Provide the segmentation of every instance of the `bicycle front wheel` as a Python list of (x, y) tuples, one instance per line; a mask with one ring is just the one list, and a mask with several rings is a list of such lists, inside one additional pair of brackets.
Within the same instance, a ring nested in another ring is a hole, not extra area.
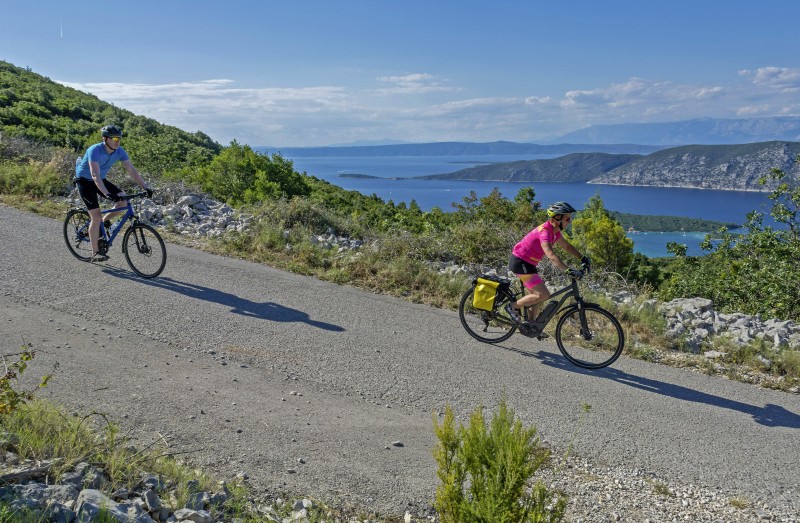
[(618, 320), (609, 312), (594, 304), (585, 304), (583, 308), (573, 307), (561, 316), (556, 326), (555, 337), (559, 348), (562, 353), (569, 361), (578, 366), (590, 369), (597, 369), (605, 367), (614, 362), (622, 353), (624, 346), (624, 333)]
[(463, 295), (459, 305), (459, 314), (462, 325), (471, 336), (484, 343), (498, 343), (504, 341), (513, 335), (517, 327), (513, 320), (509, 317), (504, 308), (510, 299), (502, 293), (497, 294), (495, 306), (493, 311), (489, 311), (477, 309), (473, 306), (474, 292), (474, 287), (470, 287)]
[(162, 272), (166, 263), (166, 248), (163, 240), (154, 228), (145, 224), (134, 224), (125, 231), (122, 249), (128, 264), (135, 273), (144, 278), (154, 278)]
[(82, 261), (90, 261), (93, 253), (91, 243), (89, 237), (89, 229), (90, 217), (88, 211), (81, 209), (73, 209), (68, 212), (63, 225), (63, 233), (64, 239), (69, 250), (76, 258)]

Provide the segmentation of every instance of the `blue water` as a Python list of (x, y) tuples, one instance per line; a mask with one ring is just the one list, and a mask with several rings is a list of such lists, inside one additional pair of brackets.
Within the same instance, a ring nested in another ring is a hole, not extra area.
[[(374, 194), (386, 201), (391, 200), (395, 203), (415, 201), (425, 211), (438, 207), (445, 211), (452, 211), (452, 202), (459, 202), (473, 190), (479, 197), (487, 195), (496, 187), (508, 198), (513, 198), (526, 183), (488, 182), (410, 179), (419, 176), (447, 173), (481, 164), (547, 158), (554, 156), (523, 156), (489, 155), (485, 156), (315, 157), (286, 157), (293, 161), (295, 169), (320, 178), (348, 190), (355, 190), (367, 195)], [(568, 201), (577, 208), (582, 208), (593, 195), (599, 194), (607, 209), (631, 214), (682, 216), (742, 224), (747, 213), (753, 210), (769, 210), (769, 201), (765, 193), (673, 188), (637, 187), (574, 183), (557, 183), (537, 182), (532, 184), (536, 193), (536, 199), (544, 204), (560, 200)], [(687, 231), (678, 231), (671, 233), (630, 233), (636, 251), (651, 257), (669, 256), (666, 247), (667, 242), (675, 241), (686, 245), (690, 255), (704, 254), (698, 246), (706, 234)], [(363, 174), (377, 177), (368, 179), (342, 177), (341, 174)]]

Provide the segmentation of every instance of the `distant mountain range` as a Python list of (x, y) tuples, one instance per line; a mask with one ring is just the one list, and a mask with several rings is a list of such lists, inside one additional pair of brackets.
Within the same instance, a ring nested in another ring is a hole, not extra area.
[(772, 190), (775, 182), (763, 186), (758, 183), (759, 178), (770, 173), (772, 168), (778, 168), (800, 180), (800, 164), (795, 160), (800, 152), (800, 142), (771, 141), (741, 145), (692, 145), (664, 149), (645, 155), (593, 153), (576, 153), (553, 159), (531, 160), (483, 165), (444, 174), (419, 177), (425, 179), (518, 182), (582, 182), (621, 185), (677, 187), (758, 191)]
[(300, 147), (277, 148), (273, 147), (252, 147), (256, 151), (269, 154), (278, 153), (286, 157), (337, 157), (360, 156), (423, 156), (508, 155), (549, 155), (556, 156), (579, 152), (623, 153), (632, 154), (647, 154), (663, 148), (663, 146), (657, 146), (630, 144), (556, 144), (546, 145), (500, 141), (486, 143), (464, 142), (441, 142), (414, 144), (402, 144), (358, 146)]
[(699, 144), (711, 145), (734, 144), (773, 141), (800, 141), (800, 116), (773, 117), (737, 119), (720, 119), (704, 118), (681, 121), (660, 123), (639, 123), (590, 126), (546, 141), (545, 143), (572, 143), (591, 144), (632, 143), (671, 146)]
[(485, 143), (467, 142), (438, 142), (417, 144), (386, 140), (321, 147), (289, 147), (255, 146), (254, 150), (264, 153), (279, 153), (287, 157), (398, 156), (487, 155), (563, 155), (574, 153), (648, 154), (664, 148), (685, 145), (727, 145), (777, 141), (800, 142), (800, 116), (778, 116), (774, 117), (735, 119), (717, 119), (707, 118), (661, 123), (639, 123), (590, 126), (564, 135), (542, 141), (538, 144), (503, 141)]

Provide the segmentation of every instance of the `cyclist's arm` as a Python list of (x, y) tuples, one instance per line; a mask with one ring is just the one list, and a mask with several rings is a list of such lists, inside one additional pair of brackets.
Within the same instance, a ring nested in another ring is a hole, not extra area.
[[(553, 265), (562, 271), (565, 271), (568, 267), (555, 252), (552, 247), (550, 243), (546, 242), (541, 242), (541, 246), (544, 253), (546, 257), (550, 260)], [(556, 242), (560, 244), (561, 238)]]
[(125, 160), (121, 162), (126, 171), (129, 175), (143, 190), (147, 190), (147, 184), (141, 176), (130, 160)]
[(100, 192), (103, 196), (107, 196), (109, 192), (105, 186), (104, 182), (101, 177), (100, 167), (99, 163), (94, 161), (90, 161), (89, 164), (90, 169), (90, 173), (95, 184)]
[(571, 245), (567, 239), (562, 236), (555, 242), (560, 246), (566, 251), (573, 256), (579, 259), (583, 256), (575, 247)]

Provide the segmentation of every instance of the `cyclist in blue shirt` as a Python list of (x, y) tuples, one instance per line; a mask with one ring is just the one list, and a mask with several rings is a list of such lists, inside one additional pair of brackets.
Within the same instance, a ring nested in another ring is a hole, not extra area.
[[(109, 256), (98, 253), (98, 244), (100, 224), (103, 218), (99, 207), (98, 194), (117, 203), (115, 207), (121, 210), (127, 205), (121, 198), (125, 196), (125, 192), (106, 179), (107, 174), (114, 163), (121, 162), (129, 176), (147, 193), (148, 197), (152, 197), (152, 191), (131, 162), (127, 153), (119, 144), (123, 133), (116, 125), (108, 125), (101, 128), (102, 142), (89, 147), (83, 157), (76, 162), (76, 182), (80, 195), (86, 206), (91, 219), (89, 230), (89, 235), (93, 252), (92, 261), (107, 261)], [(106, 214), (108, 218), (121, 211)]]

